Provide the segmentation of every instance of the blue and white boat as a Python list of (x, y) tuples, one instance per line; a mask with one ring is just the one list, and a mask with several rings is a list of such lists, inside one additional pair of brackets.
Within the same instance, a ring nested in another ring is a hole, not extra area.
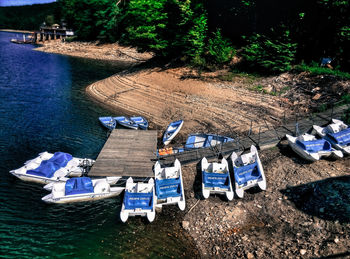
[(244, 194), (244, 191), (257, 185), (261, 190), (266, 190), (266, 180), (263, 168), (256, 148), (253, 144), (250, 149), (250, 152), (245, 154), (239, 155), (237, 153), (233, 152), (231, 156), (232, 163), (233, 167), (235, 182), (235, 192), (239, 198), (243, 198)]
[(321, 127), (313, 124), (313, 128), (319, 136), (330, 142), (333, 147), (341, 151), (345, 154), (349, 155), (350, 153), (350, 127), (343, 122), (343, 121), (335, 119), (333, 119), (331, 123), (325, 127)]
[(323, 139), (318, 139), (313, 135), (305, 133), (297, 137), (294, 137), (290, 135), (286, 134), (286, 137), (290, 146), (298, 155), (307, 160), (312, 161), (318, 161), (322, 157), (326, 157), (331, 156), (335, 158), (343, 158), (343, 153), (339, 150), (335, 150), (327, 140)]
[(116, 128), (116, 124), (117, 124), (116, 120), (112, 117), (99, 117), (99, 120), (103, 126), (110, 130), (112, 130)]
[(10, 173), (24, 181), (38, 182), (36, 183), (46, 184), (52, 182), (67, 181), (68, 177), (81, 176), (86, 168), (92, 166), (95, 161), (91, 159), (76, 158), (67, 153), (61, 152), (57, 152), (53, 154), (48, 152), (44, 152), (39, 154), (37, 158), (25, 162), (25, 165), (18, 169), (10, 171)]
[(134, 129), (138, 129), (139, 127), (140, 126), (136, 123), (130, 120), (131, 119), (125, 116), (119, 116), (117, 117), (113, 117), (114, 121), (115, 119), (117, 123), (122, 126), (127, 128)]
[(52, 192), (41, 199), (47, 203), (68, 203), (77, 202), (98, 200), (117, 196), (126, 188), (122, 187), (111, 187), (111, 185), (116, 184), (121, 177), (108, 177), (100, 179), (92, 179), (88, 177), (69, 178), (66, 182), (61, 182), (51, 183), (44, 186), (44, 190), (45, 189)]
[(177, 158), (174, 163), (174, 166), (170, 167), (161, 167), (161, 164), (157, 161), (154, 167), (155, 177), (156, 195), (157, 203), (157, 207), (161, 207), (164, 205), (177, 204), (180, 210), (184, 210), (186, 205), (185, 203), (185, 199), (182, 176), (181, 165), (180, 161)]
[(225, 194), (227, 199), (230, 201), (234, 198), (234, 192), (233, 192), (229, 169), (227, 159), (223, 158), (220, 163), (215, 162), (210, 164), (205, 157), (201, 160), (202, 182), (202, 194), (204, 198), (208, 198), (211, 193)]
[(164, 145), (168, 145), (171, 141), (178, 133), (182, 127), (184, 122), (183, 120), (179, 120), (177, 121), (171, 122), (168, 126), (163, 135), (163, 141)]
[(132, 178), (130, 176), (126, 183), (125, 192), (122, 206), (120, 216), (122, 222), (126, 222), (129, 216), (146, 216), (150, 223), (155, 219), (155, 198), (154, 181), (152, 177), (147, 183), (141, 182), (134, 183)]
[(147, 130), (149, 125), (148, 121), (143, 117), (141, 116), (132, 116), (134, 117), (130, 117), (130, 120), (138, 125), (138, 128), (143, 130)]
[(217, 135), (211, 134), (207, 134), (198, 133), (194, 134), (190, 134), (188, 138), (187, 139), (185, 146), (185, 150), (197, 148), (204, 148), (211, 147), (228, 142), (233, 141), (235, 140), (233, 138)]

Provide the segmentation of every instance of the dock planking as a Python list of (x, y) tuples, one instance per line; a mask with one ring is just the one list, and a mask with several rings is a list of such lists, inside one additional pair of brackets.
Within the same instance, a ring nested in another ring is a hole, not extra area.
[(153, 167), (156, 148), (157, 142), (157, 130), (137, 130), (115, 129), (111, 133), (103, 148), (97, 158), (95, 163), (87, 175), (92, 176), (117, 176), (148, 177), (153, 177), (153, 172), (152, 167)]

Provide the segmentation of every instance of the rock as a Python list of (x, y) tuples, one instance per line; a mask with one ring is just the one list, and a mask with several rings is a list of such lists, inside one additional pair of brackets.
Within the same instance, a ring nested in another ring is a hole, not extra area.
[(300, 253), (301, 255), (305, 255), (307, 251), (306, 249), (300, 249)]
[(189, 229), (189, 221), (182, 221), (182, 227), (187, 230)]
[(337, 236), (334, 240), (335, 243), (338, 243), (339, 241), (339, 240)]
[(248, 252), (246, 254), (247, 259), (254, 259), (255, 257), (252, 253)]

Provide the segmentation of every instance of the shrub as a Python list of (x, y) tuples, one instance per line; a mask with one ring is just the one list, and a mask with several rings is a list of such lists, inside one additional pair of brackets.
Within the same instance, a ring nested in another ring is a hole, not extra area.
[(259, 70), (263, 72), (274, 73), (282, 72), (290, 70), (292, 66), (291, 66), (295, 56), (296, 50), (296, 44), (292, 43), (289, 37), (289, 31), (285, 31), (282, 36), (275, 38), (277, 39), (270, 38), (264, 35), (258, 34), (254, 35), (247, 39), (248, 44), (243, 48), (241, 54), (244, 59), (245, 64), (249, 67), (255, 69)]
[(213, 33), (211, 38), (209, 38), (207, 50), (207, 56), (209, 61), (219, 64), (221, 64), (229, 62), (235, 54), (235, 50), (232, 46), (229, 40), (225, 39), (221, 34), (221, 30), (217, 30), (217, 31)]

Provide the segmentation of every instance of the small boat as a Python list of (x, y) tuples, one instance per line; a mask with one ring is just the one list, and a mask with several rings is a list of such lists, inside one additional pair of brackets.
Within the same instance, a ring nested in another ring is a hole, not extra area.
[(311, 161), (315, 161), (319, 160), (323, 155), (325, 157), (332, 156), (336, 158), (340, 158), (344, 156), (342, 152), (331, 147), (331, 144), (327, 140), (323, 139), (318, 139), (313, 135), (305, 133), (297, 137), (294, 137), (286, 134), (287, 139), (290, 146), (298, 155), (307, 160)]
[(266, 190), (266, 180), (263, 168), (256, 147), (252, 145), (249, 153), (243, 154), (239, 156), (237, 153), (233, 152), (231, 156), (235, 180), (235, 192), (239, 198), (243, 198), (244, 194), (244, 190), (251, 188), (257, 185), (261, 190)]
[(149, 124), (147, 120), (144, 117), (140, 116), (133, 116), (135, 117), (130, 117), (130, 120), (134, 123), (138, 125), (139, 129), (145, 130), (148, 129)]
[(127, 128), (134, 129), (138, 129), (139, 127), (140, 126), (136, 123), (135, 123), (128, 118), (124, 116), (120, 116), (116, 117), (113, 117), (114, 120), (116, 120), (116, 122), (122, 126), (126, 127)]
[(68, 179), (66, 182), (50, 183), (44, 186), (44, 190), (45, 189), (52, 192), (41, 199), (47, 203), (67, 203), (87, 201), (98, 200), (113, 197), (119, 195), (124, 189), (124, 187), (111, 187), (111, 185), (116, 184), (121, 177), (108, 177), (101, 179), (92, 179), (88, 177), (79, 177)]
[(116, 128), (116, 124), (117, 124), (116, 120), (113, 119), (113, 117), (99, 117), (99, 121), (101, 122), (103, 126), (110, 130), (112, 130)]
[(233, 141), (235, 140), (233, 138), (218, 135), (210, 134), (205, 134), (198, 133), (194, 134), (190, 134), (186, 141), (185, 148), (186, 149), (202, 148), (211, 147), (228, 142)]
[(43, 184), (54, 182), (67, 181), (69, 177), (81, 176), (88, 168), (92, 166), (95, 161), (91, 159), (76, 158), (67, 153), (61, 152), (57, 152), (53, 154), (48, 152), (44, 152), (39, 154), (39, 156), (34, 159), (26, 161), (25, 165), (20, 168), (15, 170), (11, 170), (10, 173), (22, 180), (25, 181), (35, 182)]
[(332, 119), (332, 123), (326, 126), (327, 127), (321, 127), (313, 124), (313, 128), (319, 136), (330, 142), (333, 147), (341, 151), (345, 154), (349, 155), (350, 153), (350, 127), (343, 122), (343, 121), (335, 119)]
[(211, 193), (225, 194), (227, 199), (230, 201), (234, 198), (234, 194), (231, 182), (229, 169), (227, 159), (223, 158), (220, 163), (215, 162), (210, 164), (205, 157), (201, 160), (202, 182), (202, 193), (204, 198), (208, 198)]
[(173, 167), (166, 167), (162, 168), (159, 162), (157, 161), (154, 168), (155, 176), (156, 195), (157, 201), (157, 207), (162, 207), (162, 205), (177, 204), (180, 210), (184, 210), (186, 205), (185, 202), (184, 190), (183, 186), (182, 173), (180, 161), (176, 159)]
[(140, 182), (134, 183), (132, 178), (130, 176), (126, 183), (125, 192), (122, 206), (120, 216), (122, 222), (126, 222), (129, 216), (146, 216), (150, 223), (155, 219), (155, 200), (154, 181), (152, 177), (147, 183)]
[(183, 120), (179, 120), (177, 121), (171, 122), (168, 126), (165, 132), (164, 131), (163, 140), (164, 145), (168, 145), (171, 141), (178, 133), (182, 127), (184, 122)]

